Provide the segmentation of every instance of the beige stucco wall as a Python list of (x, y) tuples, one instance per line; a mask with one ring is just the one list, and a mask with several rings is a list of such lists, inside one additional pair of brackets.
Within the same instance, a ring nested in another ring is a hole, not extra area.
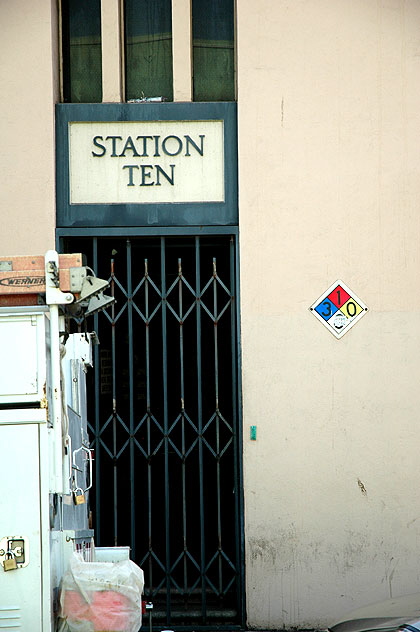
[(2, 220), (0, 235), (0, 252), (2, 256), (17, 254), (42, 254), (47, 250), (54, 247), (55, 193), (54, 105), (58, 89), (57, 63), (53, 64), (53, 52), (57, 49), (56, 16), (56, 2), (41, 0), (16, 0), (0, 4), (1, 37), (0, 42), (0, 87), (1, 137), (0, 168), (1, 178), (0, 211)]
[[(324, 626), (352, 607), (392, 595), (420, 591), (419, 407), (420, 229), (420, 2), (411, 0), (238, 0), (239, 186), (244, 443), (246, 578), (248, 623), (251, 627), (268, 628)], [(54, 108), (58, 93), (55, 1), (19, 0), (0, 3), (1, 42), (0, 89), (1, 135), (0, 254), (41, 253), (54, 246), (55, 189)], [(369, 306), (369, 313), (338, 341), (310, 314), (308, 307), (339, 277)], [(249, 440), (249, 426), (257, 425), (257, 441)]]
[[(354, 606), (420, 589), (419, 411), (420, 233), (420, 3), (416, 0), (239, 0), (238, 7), (239, 174), (244, 440), (246, 571), (248, 622), (255, 627), (323, 626)], [(369, 306), (369, 312), (340, 340), (335, 339), (307, 308), (339, 277)], [(249, 425), (257, 425), (257, 441), (250, 441)]]

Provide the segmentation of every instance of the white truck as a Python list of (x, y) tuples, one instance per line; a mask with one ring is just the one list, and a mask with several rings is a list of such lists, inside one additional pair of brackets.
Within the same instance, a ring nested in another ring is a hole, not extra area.
[(81, 254), (60, 255), (51, 250), (43, 257), (0, 257), (0, 594), (0, 631), (51, 632), (65, 626), (58, 622), (60, 584), (74, 551), (79, 551), (86, 562), (94, 561), (94, 534), (90, 524), (89, 491), (92, 485), (92, 453), (87, 432), (85, 374), (92, 361), (92, 345), (95, 334), (69, 333), (68, 321), (75, 313), (79, 317), (107, 306), (112, 300), (102, 294), (108, 282), (98, 279), (83, 263)]

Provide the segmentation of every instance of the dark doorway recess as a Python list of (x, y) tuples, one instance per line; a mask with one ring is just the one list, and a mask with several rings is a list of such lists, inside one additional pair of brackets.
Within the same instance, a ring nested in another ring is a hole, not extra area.
[(95, 367), (90, 373), (89, 419), (91, 439), (95, 450), (95, 492), (92, 499), (96, 543), (101, 546), (130, 545), (132, 559), (143, 568), (145, 575), (145, 599), (153, 602), (153, 624), (160, 629), (164, 626), (179, 629), (232, 629), (244, 626), (241, 443), (238, 403), (238, 374), (236, 237), (224, 234), (186, 237), (90, 237), (64, 238), (62, 244), (64, 252), (82, 252), (99, 277), (109, 279), (110, 287), (105, 293), (115, 295), (116, 303), (105, 311), (88, 318), (87, 328), (97, 332), (100, 343), (95, 349)]

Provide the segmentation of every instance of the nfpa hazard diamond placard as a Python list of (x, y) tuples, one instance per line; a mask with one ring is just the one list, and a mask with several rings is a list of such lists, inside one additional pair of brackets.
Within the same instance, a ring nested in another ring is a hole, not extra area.
[(367, 306), (341, 280), (338, 280), (331, 286), (311, 305), (310, 309), (315, 316), (323, 323), (336, 338), (342, 337), (368, 310)]

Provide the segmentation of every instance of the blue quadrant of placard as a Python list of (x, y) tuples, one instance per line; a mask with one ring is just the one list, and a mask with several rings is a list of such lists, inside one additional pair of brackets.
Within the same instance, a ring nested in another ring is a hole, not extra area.
[(326, 298), (315, 307), (315, 311), (326, 321), (330, 319), (333, 314), (339, 310), (328, 298)]

